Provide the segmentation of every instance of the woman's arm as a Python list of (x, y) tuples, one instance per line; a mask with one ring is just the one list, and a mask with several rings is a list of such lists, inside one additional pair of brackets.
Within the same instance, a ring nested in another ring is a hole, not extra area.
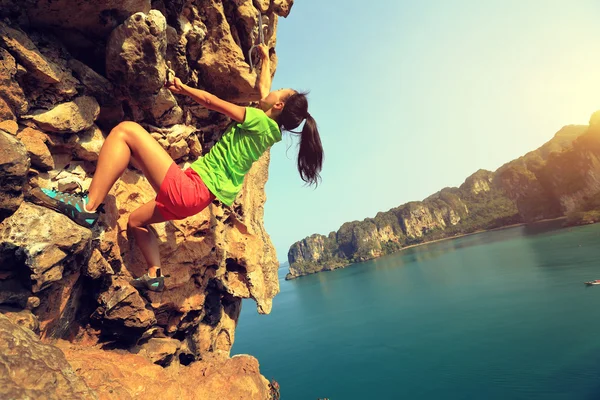
[(258, 85), (261, 100), (268, 96), (271, 90), (272, 79), (271, 76), (271, 70), (269, 54), (269, 49), (264, 43), (258, 46), (260, 56), (262, 61), (261, 68)]
[[(166, 87), (174, 93), (188, 96), (192, 98), (197, 102), (207, 108), (221, 113), (226, 115), (238, 122), (243, 122), (245, 118), (245, 108), (221, 99), (208, 92), (190, 87), (182, 83), (180, 79), (175, 77), (172, 82), (167, 82)], [(258, 84), (260, 99), (267, 97), (270, 92), (272, 83), (271, 72), (271, 65), (269, 55), (269, 49), (264, 43), (258, 46), (260, 56), (262, 61)]]
[(176, 94), (187, 95), (206, 108), (213, 110), (228, 116), (238, 122), (243, 122), (245, 119), (245, 107), (240, 106), (226, 101), (208, 92), (198, 89), (196, 89), (182, 83), (180, 79), (175, 77), (172, 82), (167, 82), (167, 88)]

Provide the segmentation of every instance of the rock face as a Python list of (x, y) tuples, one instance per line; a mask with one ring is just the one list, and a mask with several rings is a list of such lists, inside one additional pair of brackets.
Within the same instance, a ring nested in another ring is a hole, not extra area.
[(196, 362), (187, 367), (176, 364), (163, 368), (151, 362), (146, 358), (135, 354), (124, 354), (93, 348), (85, 348), (62, 341), (56, 344), (64, 353), (79, 376), (101, 399), (121, 400), (153, 398), (159, 392), (162, 399), (210, 399), (214, 398), (259, 400), (270, 399), (271, 389), (268, 381), (260, 375), (258, 361), (250, 356), (236, 356), (230, 359), (210, 359)]
[(134, 119), (148, 119), (155, 123), (169, 125), (182, 122), (183, 114), (173, 94), (164, 87), (166, 76), (167, 23), (165, 17), (158, 10), (151, 10), (147, 15), (143, 13), (137, 13), (128, 18), (123, 24), (114, 29), (109, 38), (107, 46), (106, 61), (107, 76), (111, 80), (128, 104), (131, 109), (138, 111)]
[(494, 172), (480, 170), (468, 177), (459, 188), (446, 188), (420, 202), (411, 202), (388, 211), (378, 213), (376, 217), (347, 223), (327, 236), (313, 235), (293, 244), (288, 252), (289, 272), (286, 279), (292, 279), (304, 275), (337, 268), (397, 251), (405, 246), (511, 224), (567, 216), (575, 223), (600, 220), (600, 215), (589, 213), (600, 209), (600, 203), (597, 199), (600, 192), (600, 111), (591, 116), (590, 126), (566, 126), (556, 133), (554, 138), (538, 149), (504, 165)]
[(33, 167), (46, 171), (54, 169), (55, 165), (51, 153), (46, 144), (47, 140), (47, 136), (43, 133), (37, 130), (30, 128), (25, 128), (17, 136), (26, 147)]
[(38, 337), (28, 328), (12, 323), (10, 319), (0, 313), (0, 344), (3, 350), (0, 354), (0, 397), (10, 399), (34, 398), (57, 399), (110, 399), (119, 400), (149, 398), (159, 393), (163, 399), (206, 398), (249, 399), (261, 400), (270, 398), (272, 389), (268, 381), (260, 375), (258, 361), (250, 356), (237, 356), (230, 359), (214, 358), (197, 362), (187, 367), (174, 363), (166, 369), (152, 362), (152, 357), (162, 353), (171, 353), (175, 343), (167, 342), (163, 339), (151, 339), (146, 347), (156, 350), (150, 357), (74, 345), (64, 341), (57, 342), (53, 345), (41, 343)]
[(24, 114), (28, 109), (29, 106), (22, 88), (16, 82), (16, 77), (18, 72), (16, 60), (6, 49), (0, 47), (0, 119), (5, 120), (14, 120), (16, 115)]
[(488, 171), (483, 170), (479, 170), (474, 174), (467, 178), (464, 183), (461, 187), (464, 190), (468, 190), (472, 195), (476, 195), (483, 192), (490, 192), (493, 188), (493, 174)]
[[(597, 186), (593, 184), (594, 180), (586, 181), (586, 173), (593, 170), (593, 161), (588, 165), (588, 161), (597, 158), (596, 149), (593, 144), (598, 138), (598, 128), (591, 123), (589, 127), (581, 126), (566, 126), (557, 133), (553, 139), (537, 150), (499, 168), (494, 178), (497, 185), (501, 186), (514, 201), (523, 219), (528, 222), (548, 218), (555, 218), (569, 213), (582, 206), (585, 201), (584, 188), (588, 187), (589, 194), (597, 193)], [(583, 147), (584, 142), (592, 145), (589, 149)], [(570, 198), (583, 196), (571, 203)]]
[(62, 352), (55, 347), (46, 344), (40, 343), (39, 339), (32, 331), (14, 324), (6, 317), (0, 313), (0, 346), (2, 350), (0, 354), (0, 397), (7, 399), (43, 398), (50, 399), (98, 399), (95, 393), (87, 387), (83, 380), (77, 376)]
[(58, 1), (50, 0), (34, 0), (34, 4), (27, 8), (26, 12), (29, 18), (36, 26), (63, 29), (97, 38), (105, 37), (126, 18), (136, 12), (148, 13), (151, 9), (151, 0), (105, 0), (98, 2), (81, 1), (74, 4), (67, 0)]
[(88, 96), (82, 96), (70, 102), (60, 104), (48, 111), (40, 110), (36, 111), (31, 115), (24, 116), (25, 119), (31, 119), (40, 128), (48, 132), (69, 133), (77, 133), (91, 127), (96, 119), (100, 111), (99, 106), (95, 98)]
[(30, 310), (17, 308), (8, 306), (0, 306), (0, 312), (12, 323), (27, 329), (35, 333), (39, 333), (39, 320)]
[[(210, 11), (205, 14), (206, 36), (201, 45), (196, 51), (203, 56), (196, 61), (201, 73), (199, 79), (206, 89), (217, 94), (228, 92), (234, 92), (237, 101), (257, 101), (256, 94), (250, 89), (254, 87), (256, 77), (248, 68), (248, 51), (258, 36), (258, 32), (253, 30), (257, 25), (257, 12), (250, 1), (240, 1), (241, 5), (232, 13), (228, 13), (225, 3), (215, 0), (201, 0), (202, 7)], [(274, 14), (263, 19), (263, 24), (268, 24), (265, 33), (265, 43), (271, 46), (274, 44), (274, 34), (276, 27), (276, 18)], [(273, 9), (275, 13), (283, 14), (282, 9), (273, 4)], [(226, 25), (219, 23), (224, 20)], [(277, 59), (272, 59), (274, 65)]]
[(17, 28), (10, 27), (3, 23), (0, 23), (0, 39), (2, 43), (8, 51), (13, 53), (21, 65), (25, 67), (27, 71), (40, 81), (45, 83), (54, 84), (61, 82), (61, 71), (52, 63), (47, 60), (40, 52), (36, 46), (24, 32)]
[(27, 181), (27, 174), (30, 164), (26, 147), (18, 140), (7, 133), (0, 131), (0, 180), (3, 184), (0, 188), (0, 221), (16, 211), (24, 199), (23, 189)]
[[(277, 18), (288, 15), (294, 1), (273, 0), (224, 2), (208, 0), (164, 1), (134, 0), (97, 2), (41, 0), (0, 0), (0, 228), (0, 310), (37, 331), (45, 343), (61, 338), (77, 345), (61, 344), (69, 360), (90, 387), (68, 386), (63, 378), (54, 375), (51, 398), (123, 398), (142, 398), (155, 393), (159, 384), (172, 398), (193, 397), (194, 390), (204, 398), (270, 398), (271, 388), (259, 372), (257, 361), (249, 357), (229, 357), (243, 298), (254, 298), (259, 313), (269, 313), (278, 288), (276, 253), (262, 223), (269, 157), (267, 153), (253, 166), (233, 207), (226, 207), (216, 201), (198, 215), (182, 220), (154, 225), (167, 280), (164, 293), (139, 293), (128, 282), (145, 272), (145, 262), (126, 228), (129, 213), (155, 197), (155, 192), (140, 171), (129, 167), (111, 190), (105, 202), (105, 211), (94, 230), (83, 229), (55, 211), (36, 205), (30, 191), (39, 187), (70, 191), (89, 188), (103, 140), (120, 120), (140, 122), (182, 168), (211, 149), (230, 121), (222, 115), (203, 109), (188, 98), (177, 97), (163, 87), (168, 62), (183, 81), (244, 105), (258, 97), (256, 83), (260, 67), (250, 71), (247, 51), (258, 37), (257, 6), (263, 15), (265, 37), (271, 49), (275, 47)], [(10, 384), (15, 397), (34, 396), (25, 380)], [(128, 357), (142, 370), (125, 373)], [(122, 351), (109, 353), (97, 347), (100, 343)], [(117, 380), (112, 374), (128, 374), (129, 382)], [(68, 365), (57, 367), (54, 372), (67, 371)], [(273, 66), (277, 57), (272, 49)], [(147, 386), (138, 383), (147, 378)]]
[(48, 209), (24, 202), (14, 214), (0, 224), (0, 260), (2, 260), (2, 269), (11, 268), (16, 275), (23, 275), (23, 268), (28, 276), (32, 293), (37, 293), (48, 287), (51, 283), (62, 279), (64, 271), (72, 264), (79, 264), (85, 257), (91, 237), (90, 231), (77, 225), (64, 216)]

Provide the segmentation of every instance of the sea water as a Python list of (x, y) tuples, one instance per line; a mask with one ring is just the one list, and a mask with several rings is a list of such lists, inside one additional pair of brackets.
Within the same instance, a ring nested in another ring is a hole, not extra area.
[(281, 291), (275, 298), (271, 315), (257, 315), (254, 301), (244, 300), (232, 354), (250, 354), (259, 359), (261, 374), (280, 383), (282, 400), (327, 398), (331, 400), (366, 399), (600, 399), (600, 286), (587, 287), (583, 282), (600, 278), (600, 224), (559, 230), (560, 223), (551, 222), (490, 232), (419, 246), (388, 256), (336, 270), (285, 281), (286, 268), (279, 271)]

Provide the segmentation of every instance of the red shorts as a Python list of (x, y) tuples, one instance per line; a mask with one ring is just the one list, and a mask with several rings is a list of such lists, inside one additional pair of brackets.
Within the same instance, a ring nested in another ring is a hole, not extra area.
[(197, 214), (209, 205), (216, 198), (206, 186), (200, 177), (193, 169), (189, 168), (183, 170), (174, 162), (169, 168), (158, 193), (155, 200), (157, 208), (162, 216), (167, 220), (179, 220)]

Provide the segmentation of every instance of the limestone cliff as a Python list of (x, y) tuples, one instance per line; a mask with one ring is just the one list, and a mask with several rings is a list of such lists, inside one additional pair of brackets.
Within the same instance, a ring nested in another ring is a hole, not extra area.
[(336, 232), (332, 232), (328, 236), (314, 235), (292, 245), (288, 253), (289, 271), (286, 279), (337, 268), (397, 251), (405, 246), (424, 242), (522, 222), (528, 222), (567, 215), (572, 223), (584, 223), (600, 221), (600, 189), (600, 111), (592, 116), (589, 126), (565, 126), (548, 142), (538, 149), (506, 164), (494, 172), (481, 170), (468, 177), (459, 188), (446, 188), (420, 202), (411, 202), (385, 212), (381, 212), (374, 218), (346, 223)]
[[(562, 207), (552, 188), (551, 180), (544, 178), (544, 170), (555, 172), (553, 167), (546, 165), (554, 158), (570, 152), (579, 137), (588, 131), (589, 127), (572, 125), (565, 127), (555, 134), (554, 138), (543, 146), (499, 168), (495, 176), (496, 184), (501, 187), (514, 201), (523, 219), (528, 222), (546, 218), (553, 218), (561, 216), (571, 211)], [(568, 191), (572, 191), (564, 187)]]
[[(89, 388), (70, 387), (73, 394), (90, 390), (101, 398), (133, 398), (144, 395), (134, 382), (146, 375), (130, 375), (131, 382), (117, 382), (110, 374), (121, 374), (115, 366), (128, 359), (125, 353), (112, 353), (107, 349), (123, 349), (136, 354), (131, 362), (169, 380), (173, 392), (160, 394), (177, 399), (178, 394), (200, 392), (211, 398), (222, 398), (218, 390), (249, 384), (243, 398), (270, 398), (270, 384), (259, 374), (257, 360), (228, 361), (243, 298), (254, 298), (259, 313), (269, 313), (278, 290), (276, 253), (263, 225), (264, 192), (270, 155), (266, 154), (251, 169), (237, 202), (230, 208), (216, 202), (192, 218), (155, 225), (166, 276), (166, 292), (141, 294), (129, 285), (130, 278), (144, 273), (145, 264), (126, 228), (128, 213), (156, 196), (148, 182), (133, 165), (110, 191), (99, 225), (91, 231), (78, 226), (64, 216), (35, 204), (29, 194), (32, 187), (53, 187), (66, 191), (89, 186), (102, 143), (114, 125), (124, 119), (140, 122), (182, 167), (208, 151), (231, 121), (163, 88), (168, 62), (183, 81), (243, 105), (257, 100), (257, 71), (249, 68), (248, 50), (258, 37), (257, 13), (262, 12), (266, 43), (274, 50), (278, 16), (288, 16), (294, 0), (240, 0), (226, 3), (218, 0), (112, 0), (71, 2), (64, 0), (0, 0), (0, 265), (0, 303), (26, 310), (38, 323), (40, 336), (47, 344), (59, 338), (73, 343), (59, 345)], [(177, 368), (198, 362), (197, 373), (156, 372), (162, 367)], [(229, 374), (207, 376), (227, 363), (236, 366)], [(236, 371), (254, 376), (236, 383)], [(14, 393), (29, 393), (13, 379)], [(92, 382), (101, 369), (105, 382)], [(276, 65), (276, 53), (271, 51), (272, 65)]]

